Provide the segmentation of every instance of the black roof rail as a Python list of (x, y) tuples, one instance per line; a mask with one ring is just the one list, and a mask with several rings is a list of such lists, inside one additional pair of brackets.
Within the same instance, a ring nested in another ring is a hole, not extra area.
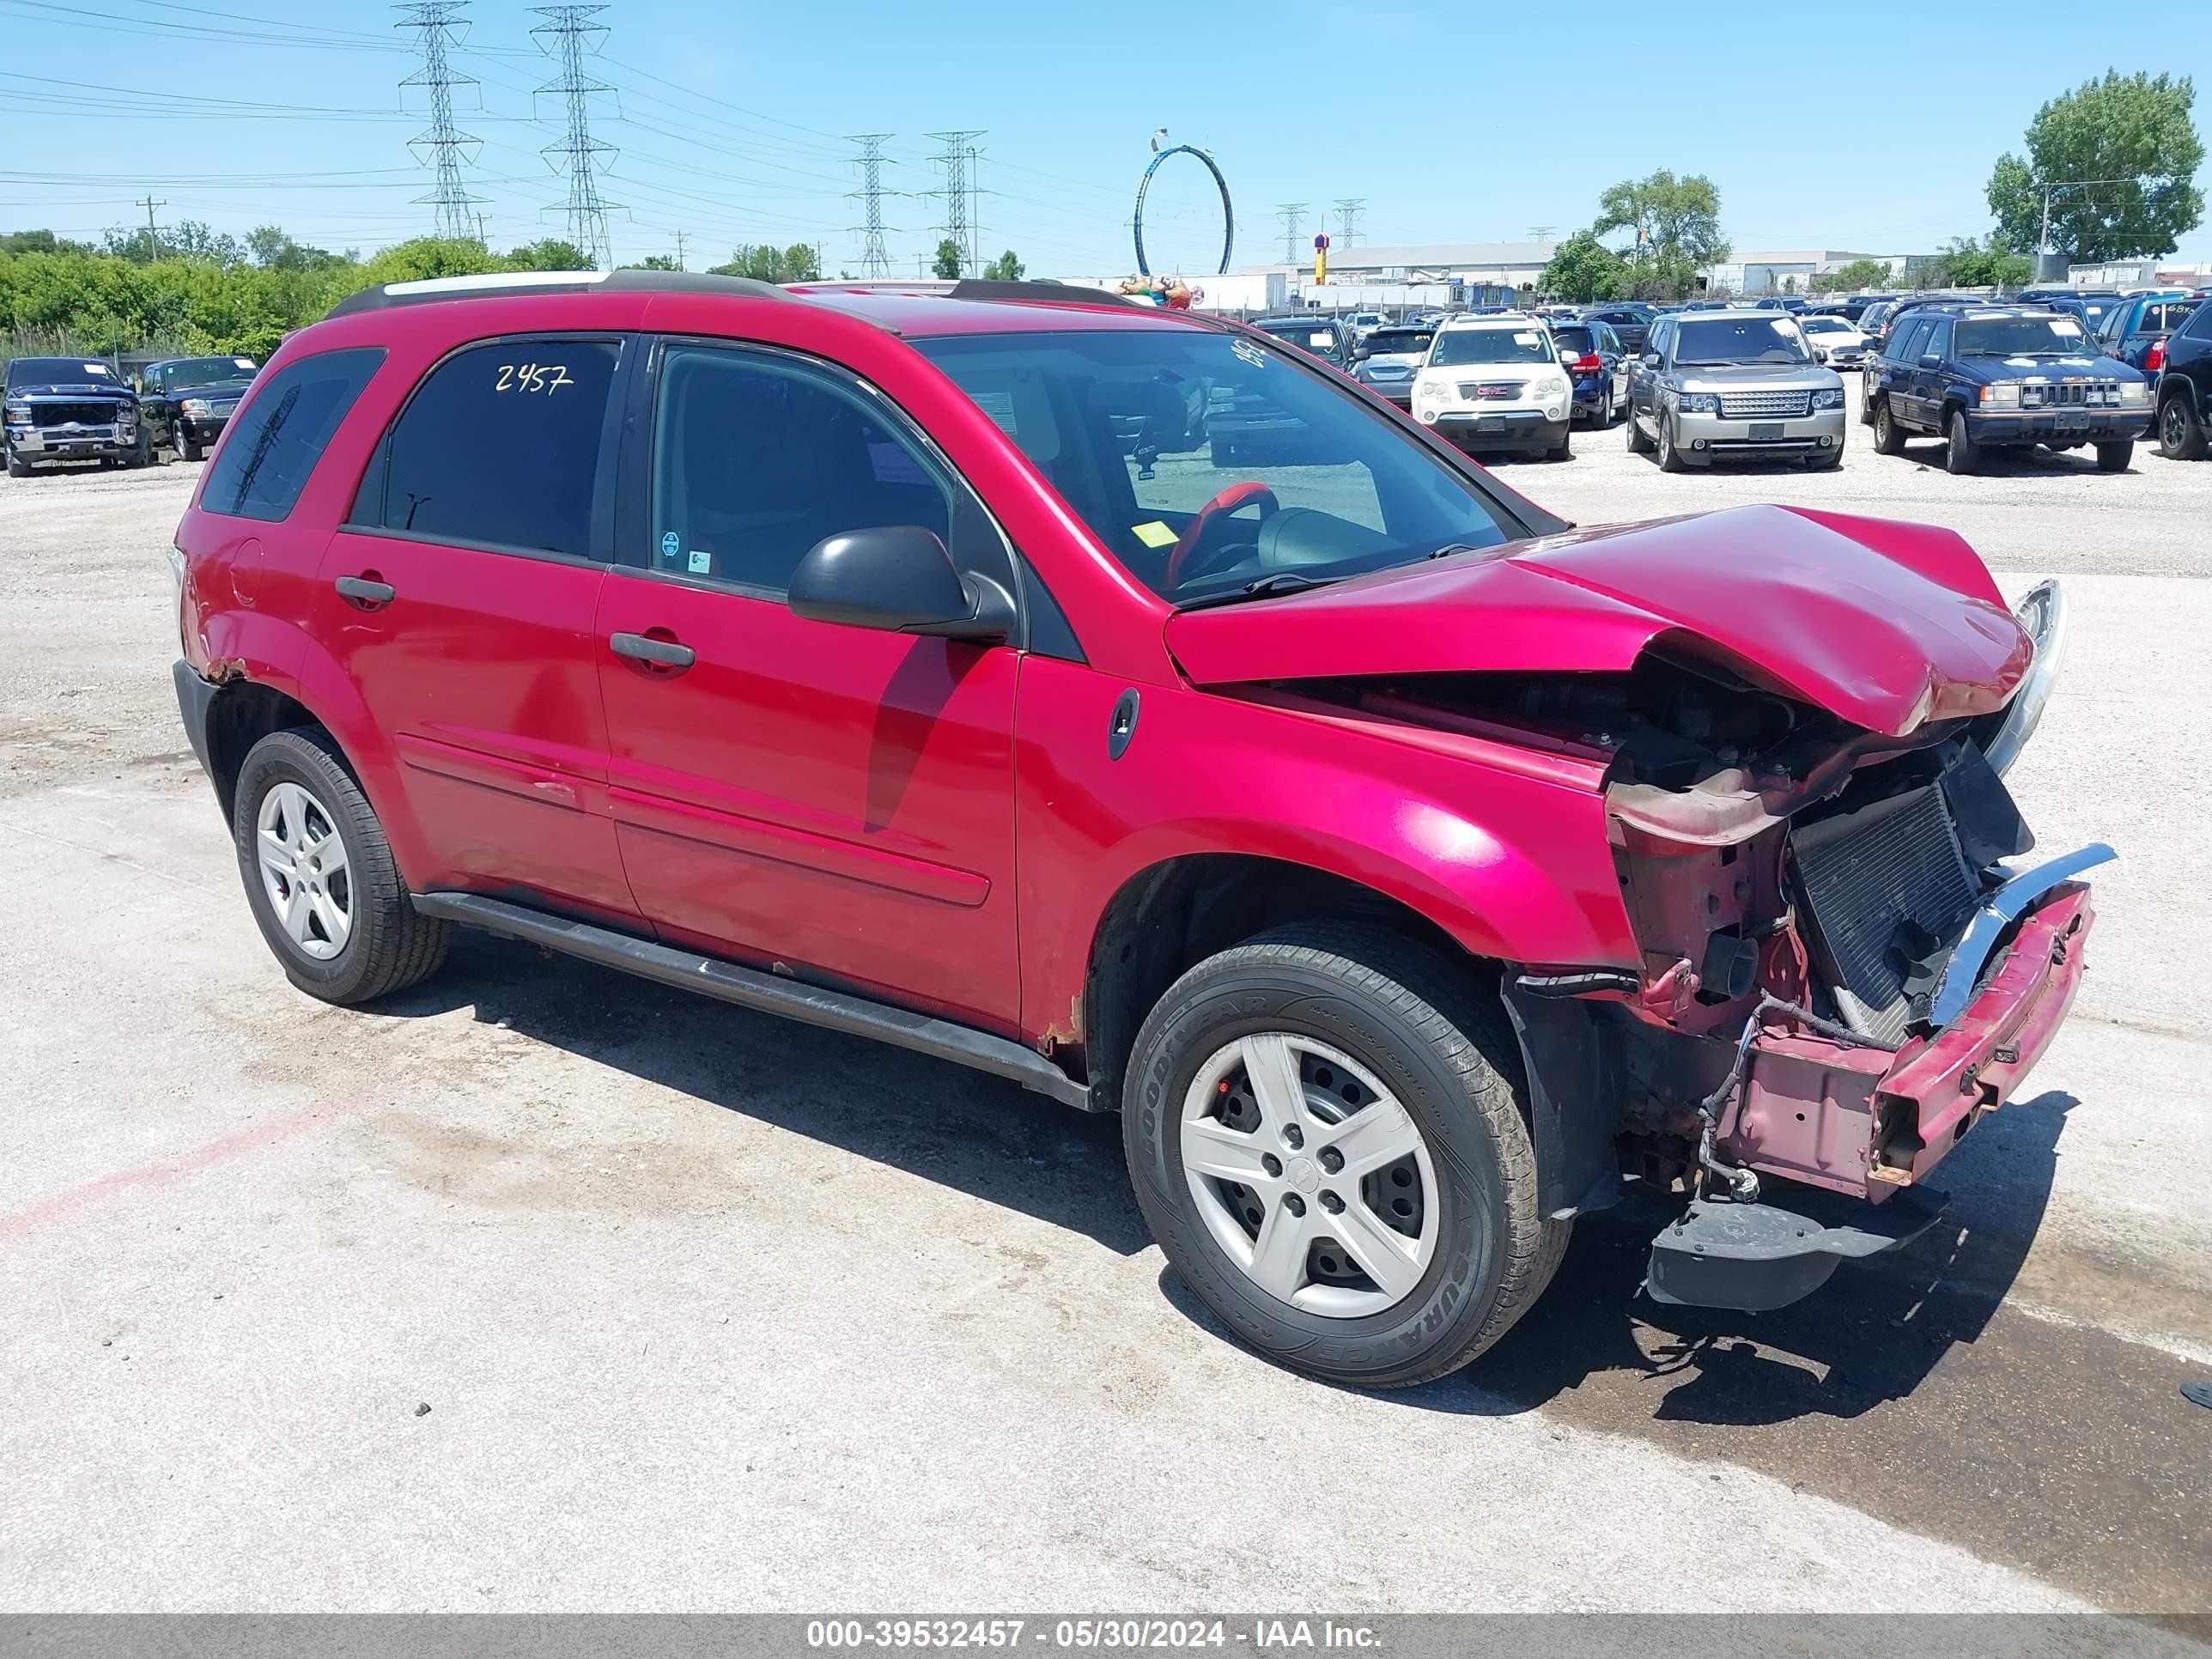
[(1008, 281), (966, 277), (954, 283), (945, 296), (956, 300), (993, 301), (1030, 301), (1092, 303), (1133, 308), (1152, 309), (1125, 295), (1048, 278)]
[(777, 285), (749, 278), (711, 274), (628, 268), (611, 271), (493, 272), (383, 284), (362, 289), (343, 299), (326, 313), (327, 319), (404, 305), (531, 295), (595, 292), (649, 292), (716, 295), (727, 297), (795, 301), (799, 298)]

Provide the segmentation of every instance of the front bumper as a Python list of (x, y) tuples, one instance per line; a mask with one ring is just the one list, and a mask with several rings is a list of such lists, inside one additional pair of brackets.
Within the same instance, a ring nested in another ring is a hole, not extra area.
[(209, 729), (210, 708), (218, 688), (203, 677), (185, 660), (179, 658), (173, 665), (173, 680), (179, 706), (180, 714), (192, 752), (204, 772), (212, 778), (215, 773), (210, 761)]
[(231, 416), (227, 412), (204, 416), (179, 415), (172, 418), (171, 427), (173, 434), (180, 431), (195, 443), (204, 446), (213, 444), (226, 428)]
[(1844, 444), (1845, 412), (1841, 407), (1814, 411), (1804, 416), (1765, 421), (1734, 420), (1714, 415), (1674, 412), (1677, 453), (1692, 464), (1705, 464), (1717, 459), (1808, 456), (1839, 452)]
[(112, 423), (69, 428), (9, 424), (5, 429), (6, 444), (24, 461), (100, 459), (128, 456), (134, 453), (139, 440), (139, 426)]
[(2139, 408), (2072, 409), (2000, 414), (1969, 410), (1967, 416), (1968, 431), (1976, 443), (1985, 446), (2023, 445), (2041, 442), (2074, 443), (2130, 441), (2146, 438), (2152, 429), (2152, 410), (2148, 405)]
[(1555, 421), (1540, 409), (1507, 409), (1494, 413), (1474, 410), (1448, 410), (1422, 421), (1439, 435), (1464, 451), (1476, 452), (1525, 448), (1555, 448), (1568, 439), (1571, 405), (1568, 412)]
[(1929, 1036), (1912, 1038), (1896, 1052), (1848, 1045), (1808, 1031), (1763, 1029), (1752, 1043), (1742, 1088), (1716, 1137), (1718, 1154), (1731, 1164), (1878, 1202), (1925, 1179), (1983, 1114), (2005, 1104), (2053, 1039), (2078, 989), (2083, 969), (2083, 946), (2094, 917), (2087, 885), (2065, 880), (2021, 916), (1992, 958), (1997, 962), (1955, 1018)]
[(1363, 380), (1361, 383), (1366, 389), (1402, 410), (1411, 410), (1414, 382), (1409, 376), (1406, 380), (1388, 381)]

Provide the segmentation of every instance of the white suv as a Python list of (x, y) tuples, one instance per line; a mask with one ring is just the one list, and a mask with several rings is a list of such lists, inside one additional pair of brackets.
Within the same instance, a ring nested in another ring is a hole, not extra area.
[(1535, 449), (1552, 460), (1570, 458), (1572, 384), (1545, 322), (1528, 315), (1509, 313), (1449, 319), (1436, 334), (1413, 387), (1413, 410), (1418, 420), (1465, 452)]

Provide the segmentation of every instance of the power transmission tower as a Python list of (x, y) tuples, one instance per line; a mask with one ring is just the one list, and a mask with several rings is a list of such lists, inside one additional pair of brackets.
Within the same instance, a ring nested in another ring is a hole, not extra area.
[(436, 182), (432, 191), (413, 202), (434, 206), (434, 234), (440, 238), (461, 240), (471, 234), (473, 204), (483, 199), (467, 191), (460, 173), (465, 159), (472, 163), (481, 140), (455, 129), (451, 88), (477, 83), (476, 78), (453, 70), (447, 58), (447, 47), (459, 44), (459, 17), (468, 0), (417, 0), (399, 8), (406, 15), (395, 27), (416, 30), (423, 66), (400, 83), (402, 88), (423, 87), (429, 90), (430, 126), (410, 143), (410, 149), (434, 169)]
[(864, 225), (859, 228), (864, 239), (860, 261), (863, 278), (883, 279), (890, 276), (890, 264), (884, 241), (884, 228), (881, 212), (883, 153), (882, 146), (891, 135), (887, 132), (850, 136), (850, 141), (862, 146), (857, 162), (861, 179), (861, 189), (855, 193), (864, 204)]
[(1348, 247), (1358, 240), (1357, 222), (1364, 207), (1366, 198), (1338, 198), (1334, 204), (1340, 218), (1340, 234), (1344, 244)]
[(583, 64), (588, 35), (593, 52), (603, 43), (608, 27), (592, 20), (609, 8), (604, 4), (561, 4), (529, 9), (549, 20), (530, 32), (549, 55), (557, 51), (562, 70), (560, 78), (536, 89), (538, 94), (558, 92), (563, 95), (568, 119), (564, 139), (541, 150), (549, 161), (563, 156), (570, 184), (565, 208), (569, 240), (587, 253), (596, 268), (611, 268), (612, 260), (607, 210), (621, 205), (605, 201), (599, 193), (597, 173), (603, 156), (612, 156), (614, 147), (591, 138), (588, 123), (591, 94), (613, 89), (586, 72)]
[(1284, 228), (1285, 244), (1285, 263), (1293, 265), (1299, 264), (1302, 256), (1301, 236), (1307, 207), (1305, 204), (1279, 204), (1277, 211)]
[(147, 208), (149, 242), (149, 260), (158, 261), (160, 256), (159, 241), (154, 210), (159, 206), (167, 204), (166, 198), (156, 200), (149, 197), (134, 204)]
[(976, 153), (972, 143), (986, 130), (956, 130), (927, 134), (945, 146), (936, 161), (945, 170), (945, 187), (933, 194), (942, 198), (945, 204), (944, 235), (960, 248), (963, 273), (973, 274), (977, 268), (975, 239), (975, 202), (973, 169)]
[(686, 232), (679, 228), (674, 233), (676, 265), (679, 271), (685, 269), (685, 254)]

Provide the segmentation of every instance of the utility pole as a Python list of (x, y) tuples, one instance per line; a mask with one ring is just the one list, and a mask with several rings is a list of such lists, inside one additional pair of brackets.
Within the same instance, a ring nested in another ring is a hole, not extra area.
[(1357, 240), (1357, 222), (1364, 207), (1366, 198), (1338, 198), (1334, 205), (1340, 218), (1340, 234), (1343, 243), (1348, 247)]
[(134, 204), (144, 206), (147, 210), (149, 241), (149, 261), (157, 261), (159, 258), (159, 244), (154, 210), (159, 206), (167, 204), (166, 198), (157, 201), (150, 197), (150, 191), (149, 197)]
[(1284, 228), (1285, 264), (1297, 267), (1301, 258), (1301, 237), (1308, 204), (1298, 203), (1278, 204), (1278, 216)]
[(2132, 184), (2140, 187), (2142, 179), (2139, 176), (2122, 179), (2046, 182), (2041, 185), (2043, 204), (2034, 277), (2039, 282), (2049, 280), (2042, 266), (2051, 258), (2051, 222), (2053, 200), (2059, 193), (2072, 190), (2090, 190), (2099, 186)]
[(394, 27), (416, 30), (423, 65), (399, 85), (428, 88), (431, 125), (409, 143), (418, 160), (434, 167), (436, 181), (432, 191), (413, 202), (434, 206), (434, 234), (441, 239), (462, 240), (469, 236), (472, 204), (482, 199), (467, 191), (461, 175), (464, 155), (472, 162), (482, 141), (455, 128), (450, 88), (477, 84), (476, 78), (453, 70), (447, 57), (447, 48), (459, 43), (459, 16), (468, 0), (418, 0), (400, 8), (406, 15)]
[(611, 269), (612, 258), (606, 211), (618, 204), (606, 202), (599, 194), (596, 173), (614, 147), (591, 138), (588, 124), (590, 95), (613, 88), (586, 73), (583, 65), (587, 35), (594, 52), (604, 42), (608, 27), (592, 20), (609, 8), (604, 4), (561, 4), (530, 8), (549, 21), (530, 30), (544, 52), (559, 54), (562, 76), (536, 89), (538, 94), (558, 92), (563, 96), (568, 119), (563, 141), (542, 149), (546, 158), (564, 157), (570, 183), (565, 208), (569, 240), (587, 253), (597, 269)]
[(685, 251), (686, 232), (679, 227), (674, 233), (677, 269), (680, 271), (685, 270)]
[(972, 141), (982, 136), (984, 130), (955, 130), (927, 134), (945, 147), (936, 160), (945, 171), (945, 188), (935, 193), (945, 202), (944, 236), (959, 247), (963, 274), (973, 274), (975, 264), (971, 169), (975, 154)]
[(872, 280), (888, 279), (891, 270), (885, 246), (881, 204), (882, 190), (883, 145), (891, 135), (884, 132), (849, 136), (849, 141), (861, 146), (856, 163), (860, 177), (860, 189), (854, 193), (862, 203), (864, 224), (858, 228), (864, 239), (860, 260), (862, 277)]

